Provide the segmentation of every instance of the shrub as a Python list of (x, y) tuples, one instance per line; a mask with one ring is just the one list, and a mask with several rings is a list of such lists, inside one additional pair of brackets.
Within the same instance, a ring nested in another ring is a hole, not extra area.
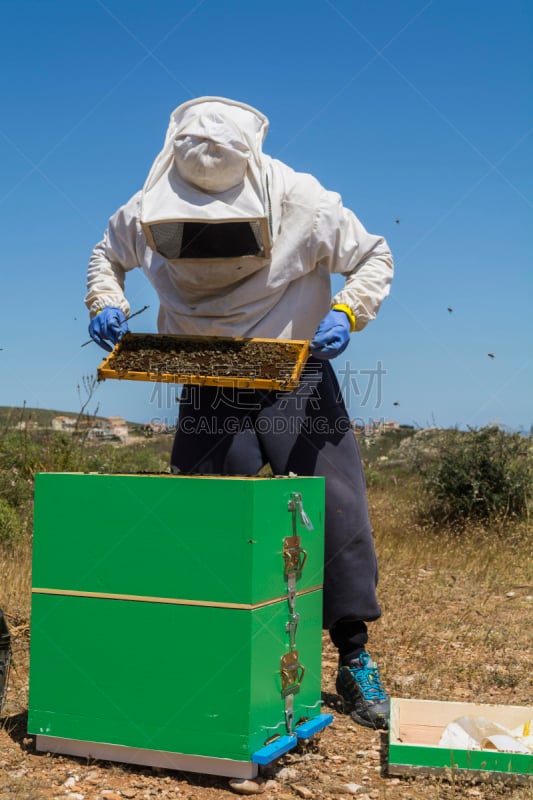
[(417, 459), (416, 468), (422, 478), (426, 501), (425, 514), (435, 524), (462, 525), (469, 519), (488, 520), (499, 518), (522, 517), (527, 513), (528, 503), (532, 493), (531, 439), (515, 433), (509, 433), (496, 426), (489, 426), (478, 430), (470, 428), (465, 432), (454, 429), (439, 432), (436, 450), (430, 459)]
[(4, 499), (0, 496), (0, 545), (12, 545), (19, 537), (22, 532), (22, 526), (18, 516), (14, 508)]

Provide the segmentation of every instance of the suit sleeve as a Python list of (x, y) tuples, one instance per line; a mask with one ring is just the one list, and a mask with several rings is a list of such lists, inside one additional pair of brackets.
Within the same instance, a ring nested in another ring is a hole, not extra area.
[(385, 297), (389, 294), (393, 273), (393, 258), (386, 241), (383, 237), (370, 234), (352, 211), (343, 206), (340, 196), (336, 193), (323, 190), (314, 230), (317, 264), (326, 266), (331, 273), (339, 273), (345, 276), (345, 286), (333, 297), (332, 304), (343, 304), (351, 308), (356, 318), (356, 330), (360, 331), (375, 317)]
[(87, 276), (87, 292), (84, 301), (92, 317), (105, 306), (119, 307), (127, 317), (131, 308), (124, 294), (126, 272), (142, 265), (144, 254), (142, 244), (144, 239), (139, 222), (140, 202), (140, 193), (137, 193), (111, 217), (103, 239), (94, 248), (89, 262)]

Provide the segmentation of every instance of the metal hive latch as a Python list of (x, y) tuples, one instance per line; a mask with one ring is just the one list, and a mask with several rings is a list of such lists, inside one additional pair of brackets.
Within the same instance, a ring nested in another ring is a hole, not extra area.
[(301, 493), (296, 492), (292, 493), (288, 505), (288, 509), (292, 515), (292, 526), (293, 536), (284, 538), (283, 547), (283, 554), (285, 565), (285, 572), (288, 577), (292, 572), (296, 573), (301, 572), (304, 566), (307, 557), (307, 553), (301, 546), (301, 539), (298, 533), (298, 519), (307, 530), (313, 530), (313, 525), (304, 508)]
[(295, 694), (299, 689), (305, 673), (305, 668), (299, 662), (299, 655), (297, 649), (287, 653), (282, 657), (281, 662), (282, 688), (282, 696), (286, 696), (290, 694)]
[(307, 553), (301, 546), (301, 541), (300, 536), (296, 535), (290, 537), (286, 537), (283, 542), (283, 555), (285, 563), (285, 572), (287, 575), (292, 572), (301, 572), (307, 558)]

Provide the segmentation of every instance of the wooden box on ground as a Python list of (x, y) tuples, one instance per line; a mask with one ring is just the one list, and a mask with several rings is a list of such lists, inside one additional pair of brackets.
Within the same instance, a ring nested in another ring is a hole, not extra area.
[[(320, 478), (242, 478), (76, 474), (40, 474), (36, 476), (30, 667), (29, 732), (37, 735), (37, 749), (240, 777), (252, 777), (258, 773), (253, 757), (268, 741), (287, 734), (287, 694), (291, 695), (294, 725), (320, 716), (324, 480)], [(295, 580), (293, 610), (301, 616), (291, 629), (287, 569)], [(293, 501), (300, 496), (314, 529), (308, 530), (299, 504)]]
[(456, 773), (495, 773), (518, 780), (533, 776), (533, 755), (485, 750), (451, 749), (437, 745), (448, 724), (462, 717), (481, 717), (501, 725), (511, 730), (526, 723), (533, 718), (533, 708), (524, 707), (392, 698), (389, 739), (389, 757), (388, 770), (391, 775), (422, 774), (438, 773), (450, 770)]

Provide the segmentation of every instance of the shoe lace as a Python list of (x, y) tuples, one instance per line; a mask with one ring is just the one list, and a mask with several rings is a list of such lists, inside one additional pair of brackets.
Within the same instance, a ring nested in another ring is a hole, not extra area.
[(359, 657), (360, 666), (349, 666), (350, 672), (359, 685), (360, 690), (367, 701), (372, 702), (381, 702), (387, 700), (387, 695), (382, 685), (378, 667), (372, 662), (369, 653), (363, 652)]

